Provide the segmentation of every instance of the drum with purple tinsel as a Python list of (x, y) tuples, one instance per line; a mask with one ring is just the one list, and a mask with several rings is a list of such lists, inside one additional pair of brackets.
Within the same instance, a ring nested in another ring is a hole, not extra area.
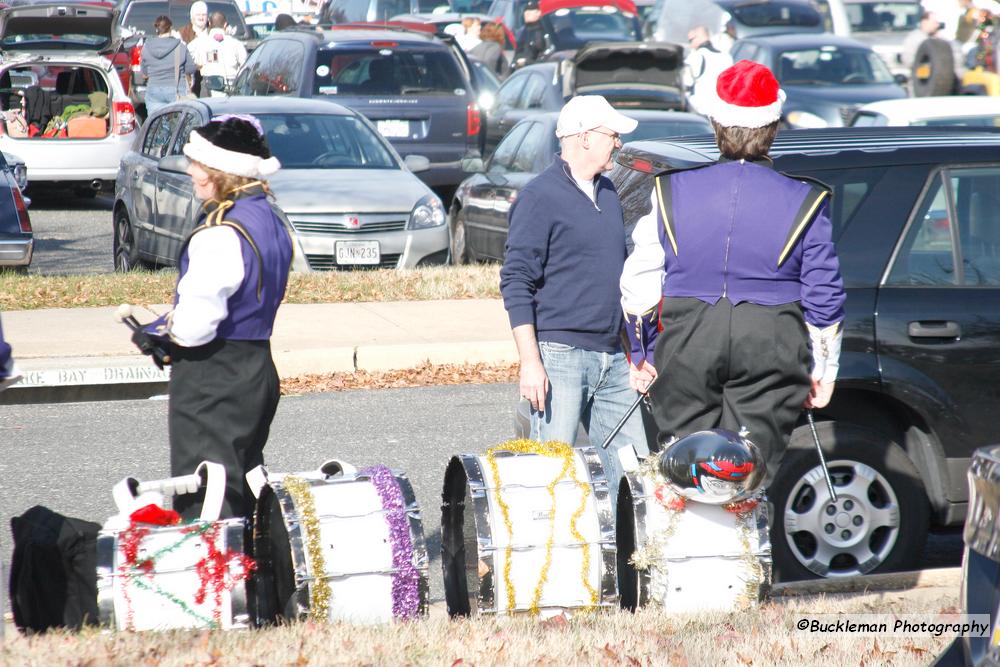
[(315, 471), (291, 474), (264, 474), (255, 513), (253, 541), (258, 567), (255, 590), (256, 618), (260, 624), (307, 618), (317, 621), (343, 621), (374, 624), (426, 615), (428, 588), (427, 576), (428, 560), (421, 516), (410, 482), (404, 474), (381, 465), (359, 469), (338, 461), (328, 461)]

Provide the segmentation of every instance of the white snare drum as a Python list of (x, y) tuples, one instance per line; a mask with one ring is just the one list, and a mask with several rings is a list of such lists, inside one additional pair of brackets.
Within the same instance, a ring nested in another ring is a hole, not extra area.
[[(497, 486), (488, 456), (459, 455), (452, 459), (445, 473), (442, 513), (442, 561), (447, 609), (452, 616), (486, 613), (515, 613), (533, 611), (548, 615), (574, 609), (618, 606), (615, 565), (616, 557), (611, 505), (602, 465), (593, 447), (572, 450), (572, 475), (559, 476), (565, 460), (534, 454), (513, 454), (500, 450), (493, 458), (501, 481)], [(506, 507), (510, 523), (509, 533), (502, 508)], [(554, 486), (555, 505), (548, 486), (558, 478)]]
[(254, 520), (254, 545), (258, 568), (256, 603), (260, 623), (309, 617), (319, 620), (377, 623), (422, 615), (427, 612), (427, 576), (428, 560), (419, 507), (407, 477), (381, 466), (359, 471), (333, 461), (337, 465), (332, 470), (327, 463), (319, 471), (286, 475), (269, 475), (265, 486), (261, 489)]
[(623, 607), (632, 609), (652, 603), (660, 604), (667, 612), (686, 612), (706, 610), (729, 611), (757, 603), (769, 590), (771, 575), (771, 552), (765, 502), (739, 515), (720, 506), (688, 501), (681, 510), (668, 509), (656, 495), (657, 488), (664, 480), (647, 474), (626, 473), (619, 491), (617, 532), (619, 579)]
[[(97, 580), (100, 623), (122, 630), (160, 630), (194, 628), (249, 628), (248, 589), (254, 568), (253, 561), (245, 553), (246, 522), (239, 518), (218, 520), (225, 488), (225, 468), (218, 464), (203, 462), (192, 475), (143, 482), (127, 477), (114, 486), (113, 495), (120, 514), (109, 518), (97, 539)], [(164, 497), (195, 492), (202, 488), (206, 491), (200, 521), (167, 526), (132, 522), (129, 518), (135, 510), (150, 504), (162, 507)]]

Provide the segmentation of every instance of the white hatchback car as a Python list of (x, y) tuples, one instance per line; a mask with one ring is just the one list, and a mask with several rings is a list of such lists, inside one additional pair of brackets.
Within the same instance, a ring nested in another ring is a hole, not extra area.
[(964, 95), (958, 96), (923, 97), (879, 101), (862, 106), (855, 113), (849, 124), (854, 127), (871, 126), (955, 126), (1000, 127), (1000, 98), (984, 96)]
[(58, 183), (86, 196), (113, 186), (121, 158), (129, 149), (137, 131), (135, 111), (112, 64), (104, 55), (113, 52), (112, 9), (106, 6), (81, 5), (27, 5), (10, 8), (0, 13), (0, 50), (4, 54), (0, 66), (0, 108), (3, 112), (3, 130), (0, 134), (0, 150), (18, 154), (25, 162), (33, 184)]

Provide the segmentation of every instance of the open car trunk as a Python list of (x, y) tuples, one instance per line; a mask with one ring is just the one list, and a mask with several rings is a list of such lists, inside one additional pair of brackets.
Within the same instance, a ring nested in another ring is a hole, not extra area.
[(12, 7), (0, 12), (0, 52), (31, 52), (55, 50), (90, 51), (94, 53), (108, 52), (112, 44), (114, 10), (106, 7), (83, 5), (31, 5)]
[(592, 43), (580, 49), (572, 59), (569, 75), (564, 78), (564, 97), (582, 94), (599, 94), (605, 96), (612, 105), (623, 108), (681, 110), (687, 108), (681, 81), (683, 64), (683, 46), (670, 43)]
[(110, 114), (108, 74), (99, 67), (55, 62), (43, 59), (32, 63), (9, 64), (0, 69), (0, 108), (3, 112), (4, 133), (15, 139), (35, 139), (43, 141), (105, 138), (110, 132)]

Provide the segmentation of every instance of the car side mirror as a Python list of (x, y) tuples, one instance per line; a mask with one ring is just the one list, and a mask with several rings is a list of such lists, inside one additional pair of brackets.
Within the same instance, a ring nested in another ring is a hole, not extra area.
[(408, 170), (414, 173), (418, 173), (428, 171), (430, 168), (430, 161), (427, 157), (420, 155), (407, 155), (404, 159), (404, 163)]
[(226, 92), (226, 82), (224, 76), (214, 75), (202, 76), (202, 84), (205, 89), (217, 92)]
[(906, 85), (910, 79), (906, 75), (901, 73), (894, 74), (894, 81), (899, 85)]
[(182, 174), (186, 174), (191, 161), (185, 155), (169, 155), (161, 158), (158, 162), (158, 169), (166, 172)]
[(469, 173), (481, 173), (485, 171), (484, 163), (481, 157), (469, 157), (461, 159), (461, 167), (464, 172)]

